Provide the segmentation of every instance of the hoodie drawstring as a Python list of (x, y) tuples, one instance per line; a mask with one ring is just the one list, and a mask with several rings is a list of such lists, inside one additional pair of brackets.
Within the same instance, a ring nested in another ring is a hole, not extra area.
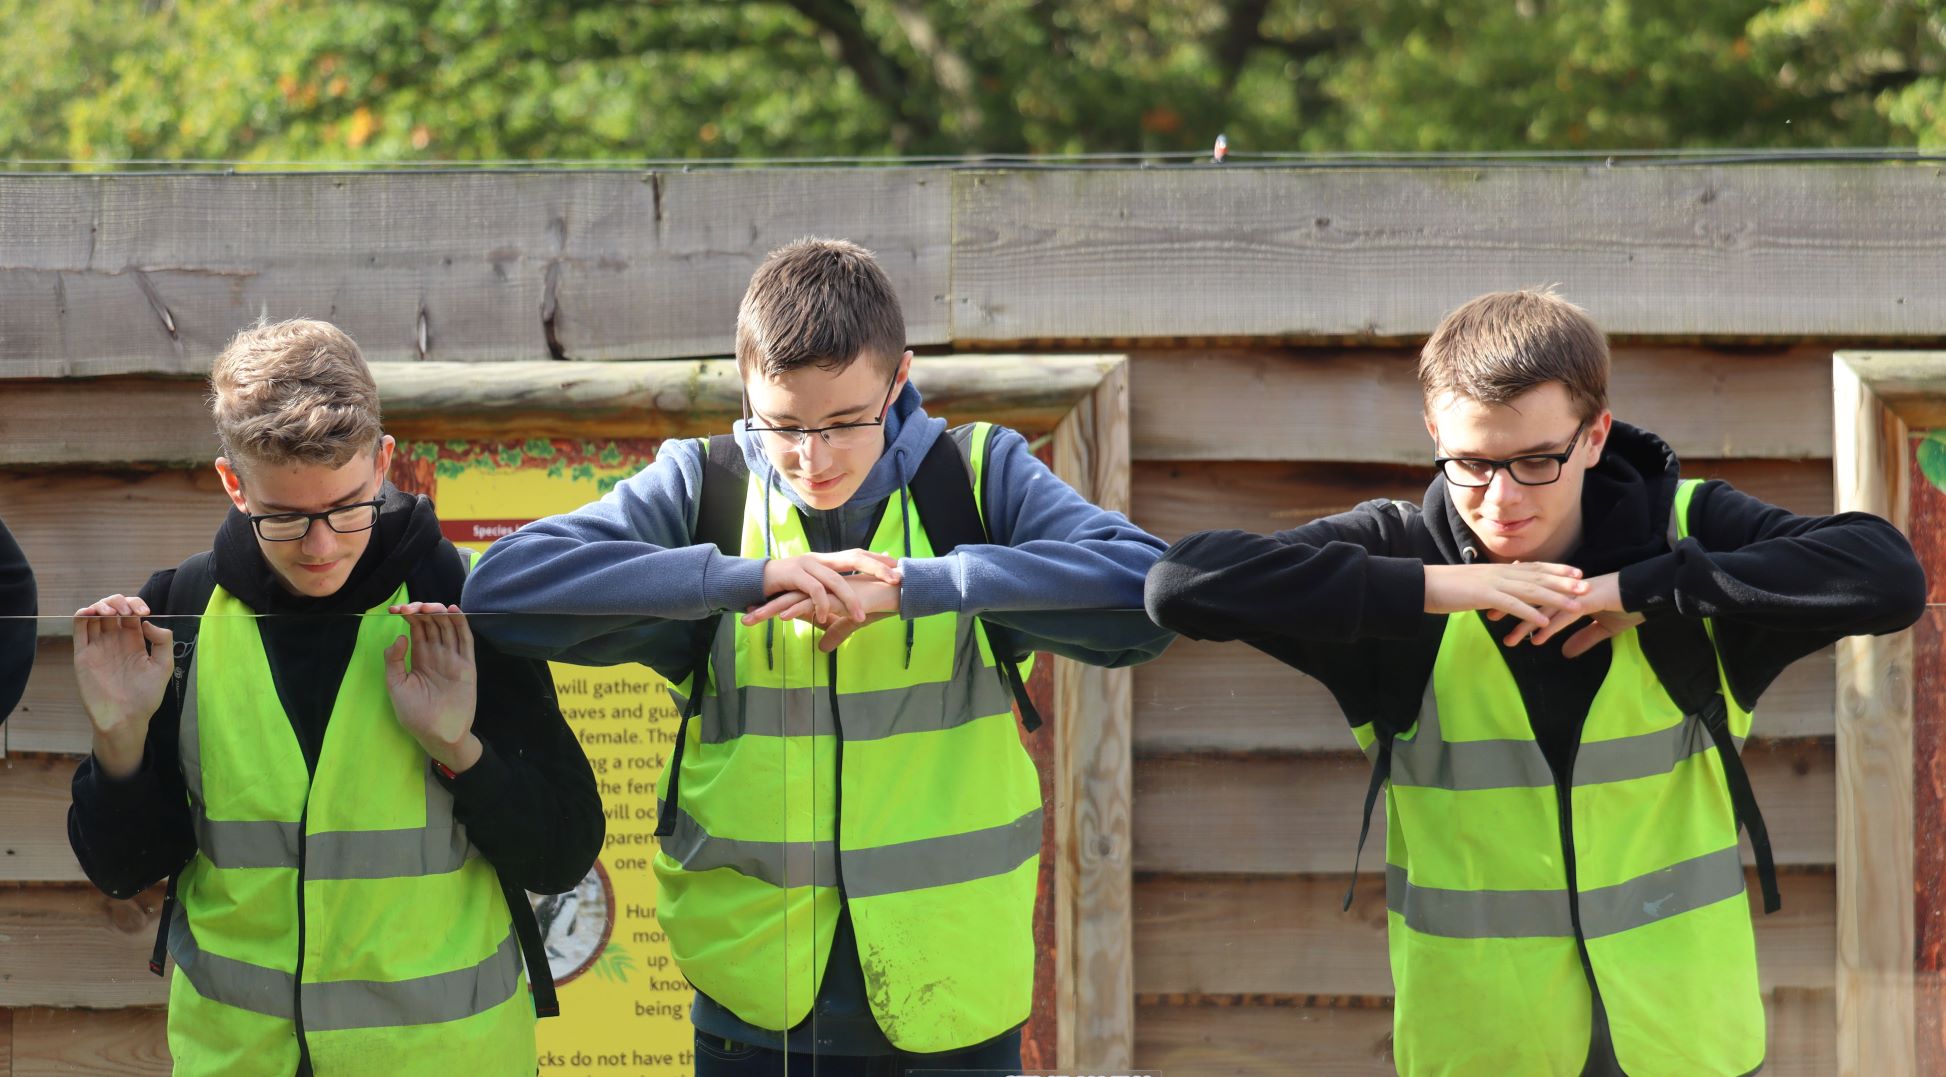
[[(911, 529), (908, 489), (905, 464), (906, 452), (902, 447), (894, 451), (895, 467), (901, 478), (899, 489), (901, 508), (901, 529), (904, 557), (908, 560), (912, 558)], [(904, 630), (904, 669), (910, 670), (915, 638), (913, 621), (906, 618)]]

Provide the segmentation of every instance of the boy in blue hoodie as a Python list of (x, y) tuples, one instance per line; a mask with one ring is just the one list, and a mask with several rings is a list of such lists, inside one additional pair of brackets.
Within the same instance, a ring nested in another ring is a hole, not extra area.
[(467, 609), (527, 616), (485, 619), (480, 631), (508, 649), (589, 664), (644, 663), (670, 679), (685, 719), (659, 793), (658, 913), (680, 967), (695, 987), (697, 1076), (808, 1071), (812, 1051), (824, 1073), (904, 1074), (910, 1068), (1019, 1069), (1020, 1027), (1031, 1011), (1033, 905), (1042, 824), (1038, 780), (1015, 727), (1012, 704), (1025, 698), (1017, 660), (1039, 650), (1110, 668), (1154, 659), (1172, 638), (1142, 612), (1142, 581), (1164, 546), (1120, 515), (1091, 505), (1036, 459), (1019, 433), (978, 423), (950, 430), (922, 410), (896, 294), (869, 252), (846, 242), (806, 239), (774, 252), (754, 275), (739, 312), (736, 345), (747, 416), (729, 437), (666, 442), (655, 463), (588, 507), (532, 524), (494, 544), (466, 585)]

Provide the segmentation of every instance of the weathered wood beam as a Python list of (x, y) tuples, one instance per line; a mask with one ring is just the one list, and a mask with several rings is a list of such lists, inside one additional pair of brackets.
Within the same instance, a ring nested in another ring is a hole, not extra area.
[[(731, 360), (612, 363), (514, 362), (496, 363), (374, 362), (388, 431), (402, 438), (492, 440), (550, 436), (656, 438), (723, 432), (740, 414), (739, 384)], [(38, 379), (8, 383), (0, 394), (0, 467), (55, 465), (87, 467), (202, 465), (213, 459), (216, 449), (201, 379), (113, 377), (97, 379)], [(958, 420), (978, 418), (1037, 433), (1050, 430), (1118, 359), (1095, 356), (962, 355), (915, 360), (914, 378), (932, 414)]]

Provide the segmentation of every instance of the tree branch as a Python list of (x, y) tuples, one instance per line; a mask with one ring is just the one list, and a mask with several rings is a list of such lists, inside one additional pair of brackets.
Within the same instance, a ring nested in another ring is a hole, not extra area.
[(904, 138), (896, 130), (894, 137), (903, 151), (910, 142), (928, 142), (938, 136), (937, 122), (925, 109), (912, 107), (913, 80), (910, 74), (871, 37), (856, 6), (848, 0), (787, 0), (789, 5), (814, 23), (836, 43), (841, 57), (869, 96), (884, 106), (895, 120), (895, 127), (904, 127)]

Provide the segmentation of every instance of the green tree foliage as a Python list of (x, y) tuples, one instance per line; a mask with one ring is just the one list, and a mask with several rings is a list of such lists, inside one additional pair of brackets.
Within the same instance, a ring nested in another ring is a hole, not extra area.
[(1384, 151), (1946, 144), (1946, 0), (762, 0), (0, 0), (10, 46), (0, 57), (0, 156), (102, 162), (142, 158), (335, 162), (1195, 151), (1223, 130), (1240, 150)]

